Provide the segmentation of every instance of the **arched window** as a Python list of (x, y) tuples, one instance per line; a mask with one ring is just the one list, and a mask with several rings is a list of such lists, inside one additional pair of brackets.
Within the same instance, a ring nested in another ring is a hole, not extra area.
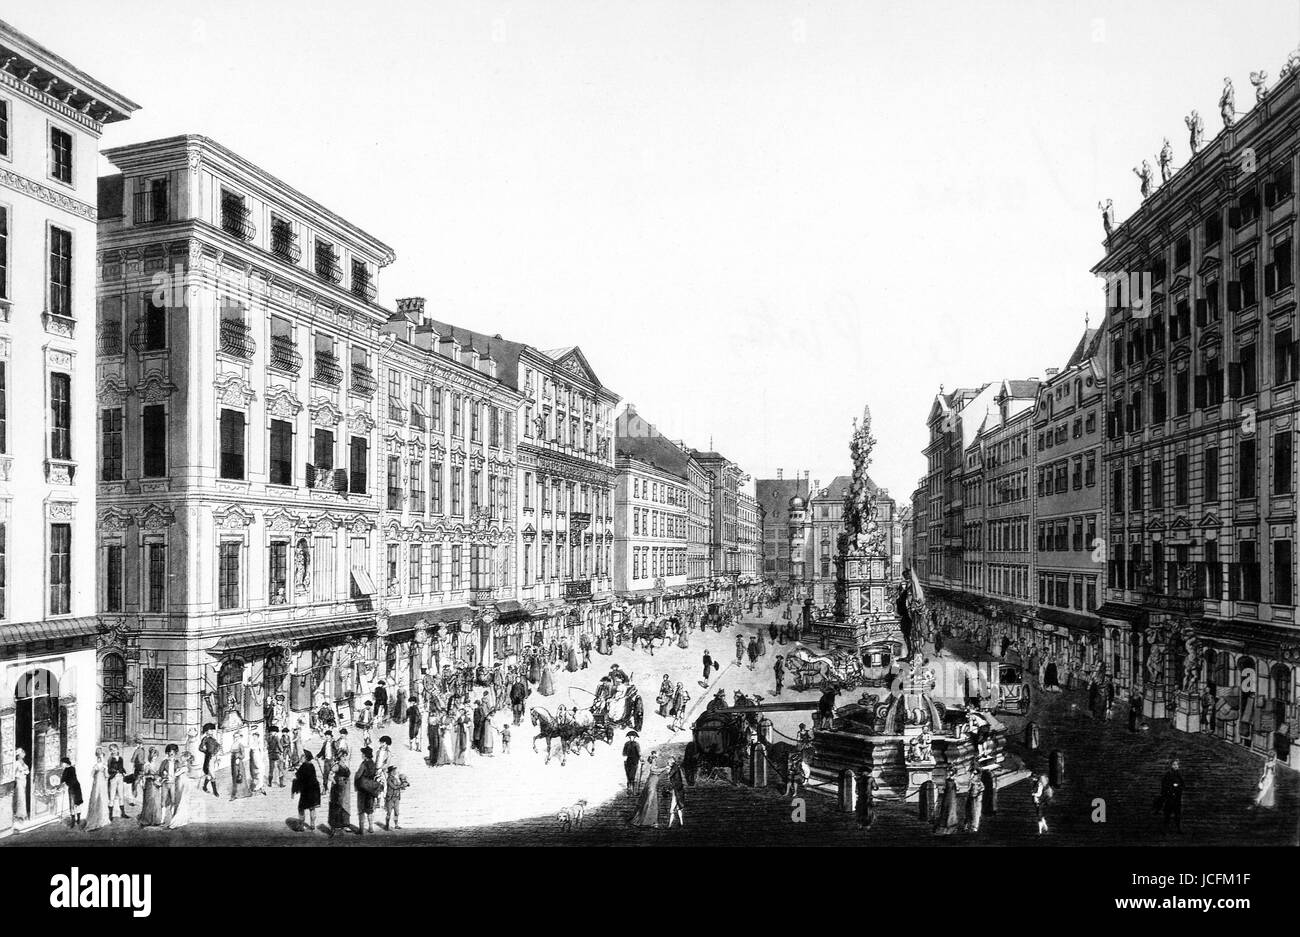
[(244, 663), (238, 659), (229, 659), (222, 664), (218, 674), (217, 687), (217, 703), (218, 725), (223, 728), (232, 713), (242, 719), (244, 711), (244, 700), (245, 688), (242, 682)]
[(101, 658), (101, 713), (100, 740), (106, 742), (121, 742), (125, 740), (126, 720), (126, 701), (125, 697), (126, 667), (125, 661), (120, 653), (108, 653)]

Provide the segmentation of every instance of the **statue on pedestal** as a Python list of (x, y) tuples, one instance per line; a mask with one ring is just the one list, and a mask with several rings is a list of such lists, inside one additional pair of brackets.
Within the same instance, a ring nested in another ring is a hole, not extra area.
[(1261, 70), (1257, 72), (1251, 72), (1249, 76), (1252, 84), (1255, 88), (1256, 96), (1256, 104), (1262, 103), (1267, 94), (1266, 84), (1268, 76), (1267, 71)]
[(1153, 171), (1150, 165), (1149, 161), (1144, 160), (1140, 168), (1134, 167), (1133, 171), (1140, 178), (1140, 189), (1142, 198), (1148, 198), (1151, 194), (1153, 190)]
[(1231, 127), (1235, 121), (1235, 91), (1230, 77), (1224, 77), (1224, 88), (1219, 103), (1222, 118), (1225, 129)]
[(1198, 111), (1194, 109), (1184, 120), (1190, 132), (1190, 148), (1193, 156), (1203, 144), (1204, 128), (1203, 120), (1199, 115)]
[(1193, 629), (1189, 626), (1185, 626), (1182, 636), (1185, 656), (1184, 663), (1184, 676), (1182, 690), (1186, 694), (1195, 696), (1199, 693), (1201, 665), (1201, 650), (1199, 641)]
[(1102, 220), (1107, 238), (1112, 235), (1114, 228), (1114, 218), (1113, 203), (1111, 199), (1108, 199), (1103, 203), (1099, 201), (1098, 206), (1102, 213)]
[(1173, 175), (1173, 154), (1171, 145), (1168, 138), (1164, 138), (1163, 145), (1160, 151), (1158, 158), (1162, 183), (1167, 183)]

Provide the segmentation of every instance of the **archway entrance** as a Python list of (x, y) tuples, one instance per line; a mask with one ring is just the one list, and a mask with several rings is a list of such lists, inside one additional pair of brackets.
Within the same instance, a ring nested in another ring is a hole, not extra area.
[[(27, 779), (27, 801), (30, 818), (35, 819), (50, 815), (57, 809), (57, 798), (53, 796), (61, 768), (61, 760), (66, 752), (66, 740), (61, 721), (58, 681), (49, 670), (40, 669), (26, 672), (20, 677), (15, 693), (15, 744), (25, 752), (24, 759), (30, 770)], [(52, 774), (56, 777), (56, 785), (50, 785), (49, 781)]]

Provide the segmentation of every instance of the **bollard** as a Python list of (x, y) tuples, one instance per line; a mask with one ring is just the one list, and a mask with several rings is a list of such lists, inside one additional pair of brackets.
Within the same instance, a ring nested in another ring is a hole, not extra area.
[(839, 803), (841, 811), (847, 813), (854, 813), (856, 805), (856, 776), (852, 769), (846, 768), (840, 773), (839, 794)]
[(1050, 755), (1049, 764), (1049, 783), (1054, 788), (1058, 788), (1062, 787), (1065, 781), (1065, 762), (1063, 753), (1058, 750), (1053, 750)]
[(931, 819), (934, 811), (934, 780), (927, 780), (920, 785), (918, 792), (918, 815), (919, 819), (927, 821)]
[(1030, 750), (1038, 750), (1040, 743), (1038, 725), (1031, 721), (1026, 725), (1024, 735), (1024, 744)]
[(750, 782), (753, 787), (766, 787), (768, 783), (767, 772), (767, 760), (765, 748), (762, 744), (754, 744), (751, 750), (751, 761)]

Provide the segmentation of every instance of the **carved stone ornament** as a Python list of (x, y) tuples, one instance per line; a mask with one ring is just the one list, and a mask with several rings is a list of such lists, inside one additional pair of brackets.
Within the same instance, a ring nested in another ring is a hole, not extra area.
[(127, 398), (134, 392), (119, 375), (109, 373), (105, 375), (100, 381), (97, 391), (97, 398), (102, 407), (123, 407)]
[(315, 518), (310, 524), (316, 531), (334, 531), (339, 525), (339, 521), (335, 516), (329, 513), (324, 513)]
[(278, 385), (274, 385), (267, 388), (265, 392), (265, 400), (268, 413), (275, 417), (292, 419), (297, 416), (303, 408), (303, 404), (289, 388)]
[(100, 512), (98, 519), (98, 527), (100, 531), (121, 532), (134, 524), (135, 520), (132, 514), (113, 508)]
[(217, 510), (213, 511), (213, 518), (218, 527), (228, 529), (236, 529), (249, 526), (254, 520), (254, 513), (236, 504)]
[(238, 374), (230, 372), (222, 372), (214, 380), (213, 384), (217, 391), (218, 400), (221, 405), (241, 408), (245, 408), (255, 399), (256, 395), (247, 381)]
[(325, 426), (336, 426), (342, 419), (343, 415), (339, 407), (327, 398), (317, 398), (308, 405), (314, 424)]
[(375, 524), (373, 520), (359, 514), (354, 516), (348, 525), (348, 529), (354, 533), (363, 533), (375, 529)]
[(101, 617), (97, 629), (96, 642), (97, 648), (102, 649), (113, 647), (125, 647), (129, 640), (131, 633), (125, 617)]
[(348, 428), (353, 432), (369, 432), (374, 428), (375, 424), (373, 417), (363, 408), (354, 408), (348, 416), (347, 421)]
[(155, 504), (151, 504), (142, 511), (138, 516), (137, 522), (141, 530), (150, 531), (156, 531), (165, 529), (174, 522), (174, 512), (169, 508)]
[(52, 500), (46, 502), (46, 515), (48, 520), (72, 520), (75, 515), (75, 502), (68, 501)]
[(266, 512), (264, 518), (267, 529), (272, 532), (281, 533), (292, 532), (302, 523), (297, 514), (281, 508)]
[(151, 370), (135, 388), (136, 394), (140, 397), (142, 404), (156, 404), (164, 401), (178, 388), (172, 383), (159, 370)]

